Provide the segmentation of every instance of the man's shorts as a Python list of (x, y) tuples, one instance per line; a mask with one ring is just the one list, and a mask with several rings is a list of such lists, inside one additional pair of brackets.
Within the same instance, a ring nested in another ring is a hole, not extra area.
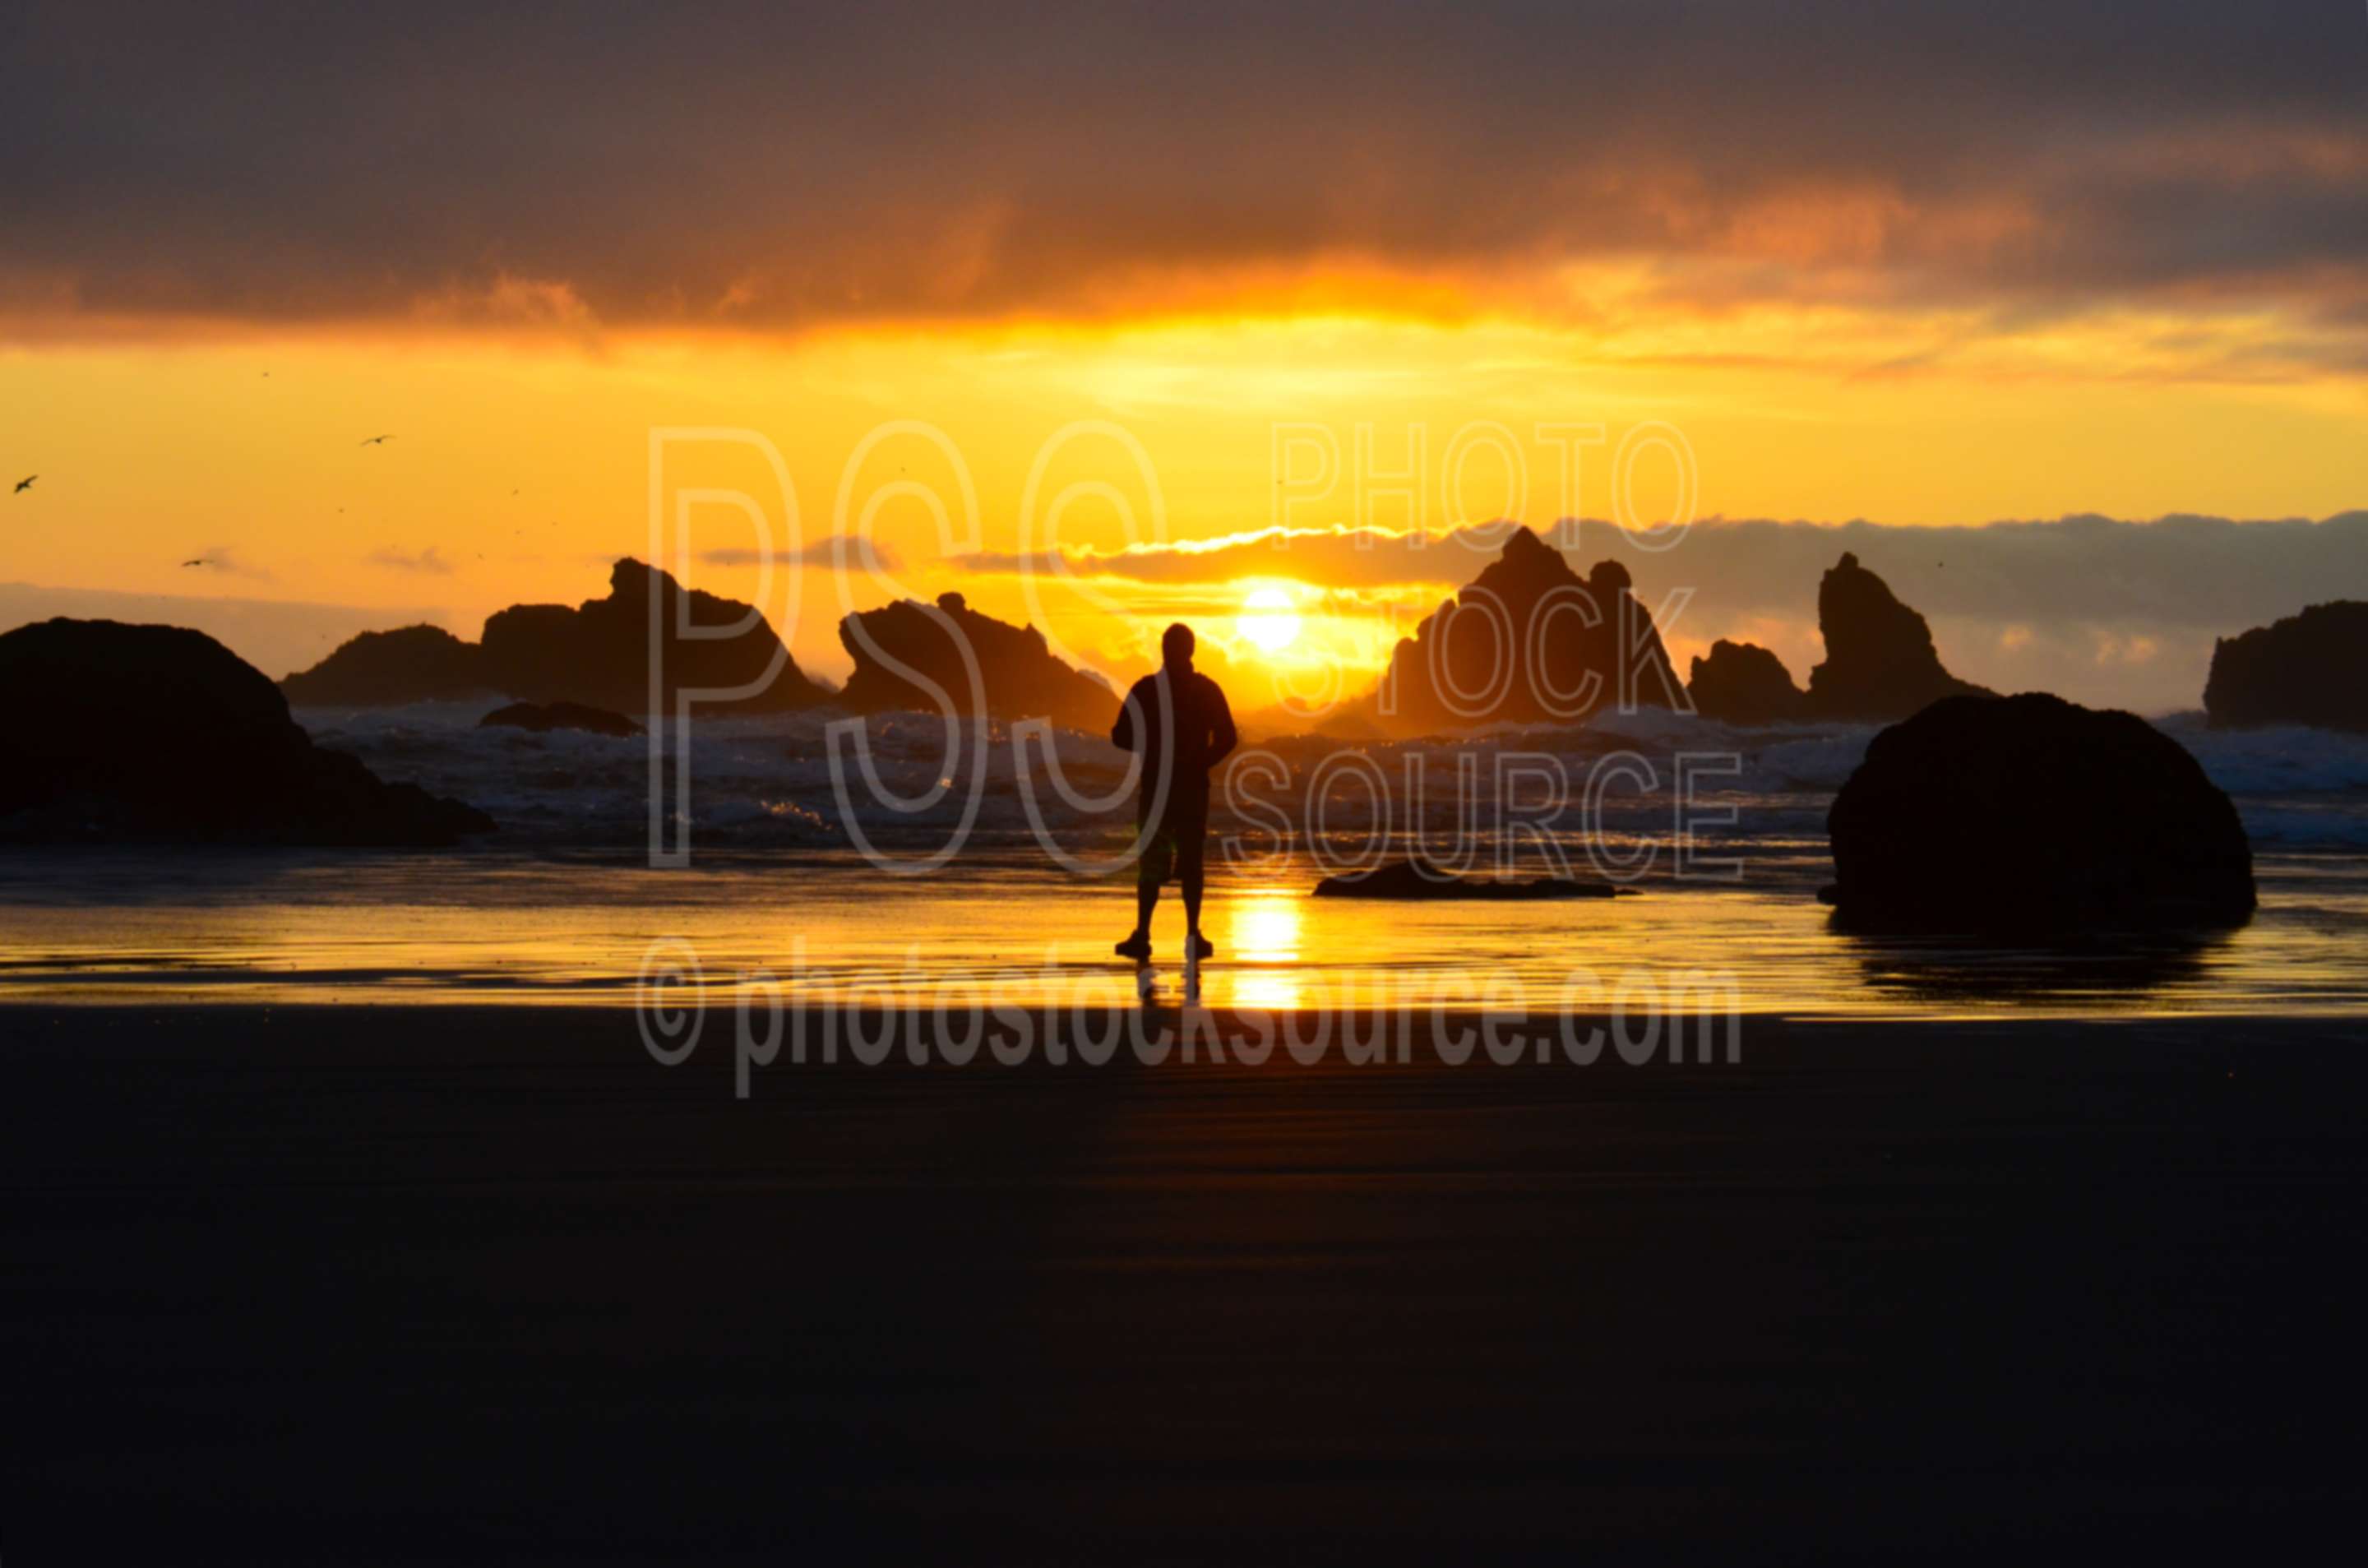
[[(1137, 869), (1140, 886), (1160, 886), (1178, 874), (1187, 880), (1197, 880), (1201, 874), (1210, 799), (1207, 790), (1171, 789), (1158, 824), (1146, 844)], [(1138, 801), (1138, 829), (1145, 818), (1151, 802), (1147, 797)]]

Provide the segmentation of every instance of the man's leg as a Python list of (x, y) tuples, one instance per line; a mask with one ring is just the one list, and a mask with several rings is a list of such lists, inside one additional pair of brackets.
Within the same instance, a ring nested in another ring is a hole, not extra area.
[(1204, 851), (1206, 833), (1206, 803), (1201, 802), (1198, 811), (1180, 827), (1178, 873), (1188, 919), (1187, 959), (1212, 957), (1215, 949), (1202, 934), (1201, 919), (1204, 887)]
[(1137, 904), (1138, 917), (1134, 931), (1113, 949), (1121, 956), (1147, 960), (1151, 954), (1149, 932), (1161, 885), (1171, 872), (1174, 842), (1164, 829), (1145, 846), (1138, 866)]
[(1201, 937), (1201, 915), (1203, 895), (1203, 874), (1200, 857), (1194, 853), (1185, 859), (1179, 867), (1178, 874), (1188, 922), (1188, 933), (1194, 940)]
[(1145, 869), (1139, 873), (1137, 894), (1138, 915), (1134, 934), (1147, 937), (1160, 892), (1161, 876), (1150, 870), (1146, 865)]

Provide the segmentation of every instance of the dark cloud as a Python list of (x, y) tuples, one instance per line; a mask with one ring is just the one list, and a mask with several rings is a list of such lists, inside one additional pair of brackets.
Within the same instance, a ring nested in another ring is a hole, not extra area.
[(438, 547), (430, 545), (417, 551), (406, 551), (393, 546), (383, 546), (370, 552), (365, 559), (371, 564), (408, 573), (434, 575), (450, 575), (455, 570), (454, 563), (443, 555)]
[(901, 557), (885, 540), (849, 535), (831, 535), (794, 551), (765, 551), (748, 548), (722, 548), (702, 551), (699, 559), (706, 564), (721, 566), (797, 566), (830, 570), (846, 570), (867, 566), (876, 571), (895, 572), (901, 568)]
[(1475, 273), (1612, 253), (1663, 256), (1673, 298), (1800, 292), (1903, 303), (1940, 298), (2065, 303), (2141, 290), (2360, 306), (2368, 227), (2368, 101), (2358, 89), (2368, 29), (2353, 6), (2198, 0), (1782, 6), (1736, 0), (1668, 4), (1097, 7), (645, 6), (132, 7), (38, 1), (0, 22), (0, 48), (26, 65), (0, 102), (0, 138), (18, 152), (1, 196), (0, 310), (301, 319), (356, 314), (560, 324), (671, 321), (792, 324), (850, 316), (1112, 309), (1172, 272), (1298, 267), (1345, 257), (1386, 269)]
[(245, 561), (234, 546), (224, 544), (208, 545), (181, 563), (186, 568), (204, 571), (212, 574), (260, 582), (271, 582), (274, 574), (267, 568)]

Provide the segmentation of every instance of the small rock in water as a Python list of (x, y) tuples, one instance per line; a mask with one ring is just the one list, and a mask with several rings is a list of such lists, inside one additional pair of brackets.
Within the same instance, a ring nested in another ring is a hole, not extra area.
[(1610, 882), (1543, 878), (1521, 881), (1457, 876), (1430, 870), (1411, 860), (1400, 860), (1361, 873), (1324, 878), (1314, 891), (1315, 896), (1399, 900), (1465, 900), (1532, 901), (1633, 895), (1634, 891)]
[(622, 714), (588, 705), (562, 700), (542, 704), (521, 702), (510, 704), (482, 716), (477, 727), (509, 727), (538, 733), (566, 729), (620, 737), (639, 736), (645, 732), (639, 722)]

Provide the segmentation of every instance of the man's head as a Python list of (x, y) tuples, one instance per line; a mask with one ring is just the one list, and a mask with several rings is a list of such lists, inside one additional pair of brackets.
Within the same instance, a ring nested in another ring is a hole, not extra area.
[(1171, 670), (1186, 670), (1190, 668), (1196, 644), (1194, 633), (1183, 623), (1175, 623), (1167, 628), (1162, 638), (1163, 662)]

